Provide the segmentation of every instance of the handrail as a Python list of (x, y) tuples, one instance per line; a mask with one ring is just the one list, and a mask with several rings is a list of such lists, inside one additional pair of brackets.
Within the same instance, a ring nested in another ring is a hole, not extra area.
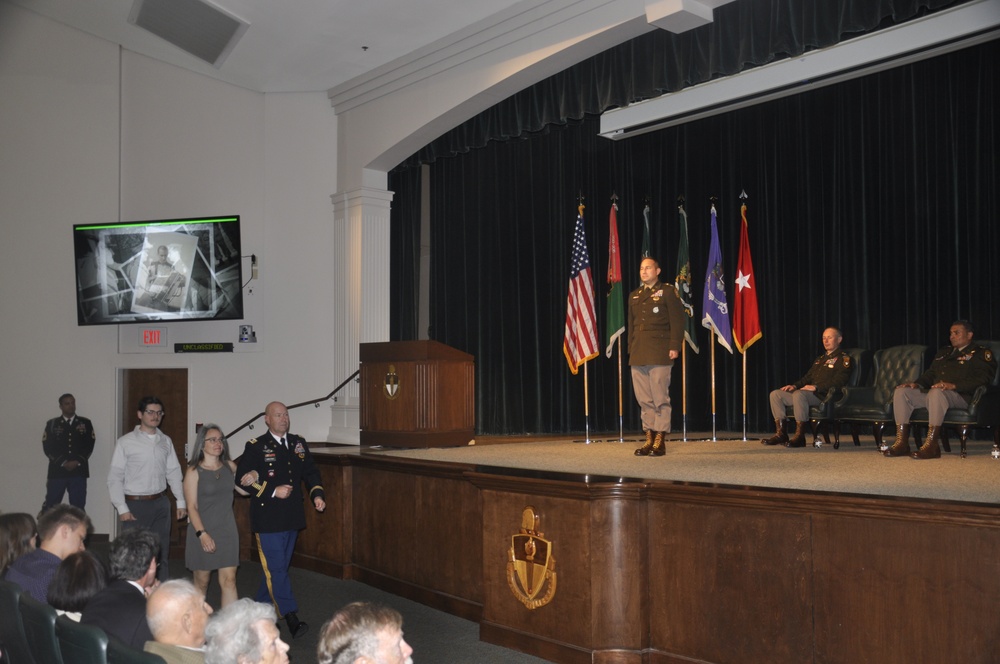
[[(334, 390), (324, 397), (319, 398), (287, 406), (288, 411), (304, 406), (321, 403), (332, 398), (338, 392), (359, 375), (360, 370), (357, 370), (338, 385)], [(231, 439), (236, 433), (253, 424), (256, 420), (264, 415), (264, 412), (260, 412), (228, 434), (226, 434), (226, 439)]]

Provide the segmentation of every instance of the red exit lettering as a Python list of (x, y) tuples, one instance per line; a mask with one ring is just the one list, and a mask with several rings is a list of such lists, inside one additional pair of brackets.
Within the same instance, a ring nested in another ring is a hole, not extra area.
[(161, 345), (161, 330), (157, 329), (147, 329), (143, 331), (143, 345)]

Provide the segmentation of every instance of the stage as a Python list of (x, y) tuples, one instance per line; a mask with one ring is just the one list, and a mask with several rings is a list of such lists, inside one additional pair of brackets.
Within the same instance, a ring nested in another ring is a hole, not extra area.
[[(771, 664), (943, 661), (1000, 662), (1000, 633), (996, 631), (995, 603), (1000, 594), (1000, 462), (990, 457), (991, 443), (971, 440), (966, 460), (954, 452), (937, 460), (889, 459), (878, 453), (870, 435), (856, 448), (847, 434), (839, 449), (767, 447), (733, 434), (718, 434), (715, 442), (693, 432), (685, 442), (672, 435), (664, 457), (634, 457), (635, 433), (627, 443), (552, 437), (481, 438), (472, 446), (424, 449), (381, 449), (311, 445), (323, 476), (328, 508), (323, 514), (307, 509), (307, 528), (301, 532), (292, 565), (373, 586), (479, 623), (480, 639), (556, 662), (580, 664), (766, 663)], [(241, 533), (250, 532), (244, 501), (237, 502)], [(243, 555), (252, 556), (251, 542), (245, 537)]]

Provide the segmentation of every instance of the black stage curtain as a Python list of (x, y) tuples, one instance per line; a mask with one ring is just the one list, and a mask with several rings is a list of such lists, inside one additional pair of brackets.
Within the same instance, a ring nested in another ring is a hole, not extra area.
[[(820, 332), (828, 324), (843, 328), (846, 347), (876, 348), (905, 343), (944, 346), (951, 321), (970, 317), (982, 339), (1000, 336), (1000, 312), (993, 306), (1000, 289), (1000, 232), (997, 228), (1000, 42), (991, 43), (815, 91), (618, 142), (599, 137), (596, 115), (519, 140), (500, 142), (431, 165), (431, 337), (476, 356), (477, 430), (485, 434), (577, 432), (584, 430), (584, 377), (570, 375), (562, 350), (571, 240), (578, 197), (582, 194), (601, 334), (605, 326), (609, 198), (617, 193), (625, 291), (637, 286), (643, 204), (651, 205), (653, 254), (661, 260), (663, 281), (672, 282), (676, 272), (679, 197), (686, 197), (696, 309), (699, 321), (709, 239), (709, 200), (716, 196), (728, 297), (732, 303), (739, 234), (739, 193), (745, 189), (763, 338), (747, 350), (750, 431), (768, 430), (767, 391), (797, 379), (821, 351)], [(618, 354), (612, 361), (602, 356), (589, 363), (590, 431), (618, 431)], [(717, 426), (721, 431), (742, 429), (741, 357), (716, 346)], [(700, 354), (688, 353), (688, 428), (701, 431), (711, 427), (709, 332), (699, 327)], [(639, 422), (631, 391), (626, 356), (623, 366), (625, 430), (638, 430)], [(681, 423), (681, 368), (674, 369), (674, 431)], [(398, 173), (393, 175), (394, 205), (412, 210)], [(399, 277), (394, 253), (394, 284), (409, 284), (415, 272)], [(394, 296), (394, 317), (407, 308)], [(394, 252), (406, 242), (394, 236)]]
[(418, 339), (418, 322), (421, 204), (421, 171), (419, 167), (393, 171), (389, 174), (388, 188), (394, 195), (390, 210), (390, 250), (389, 263), (386, 267), (390, 272), (390, 341)]
[(963, 3), (969, 0), (738, 0), (715, 9), (712, 24), (677, 35), (663, 30), (654, 30), (571, 67), (508, 98), (438, 138), (410, 157), (402, 166), (409, 167), (482, 147), (492, 140), (504, 140), (541, 130), (551, 123), (561, 124), (666, 93), (803, 53)]

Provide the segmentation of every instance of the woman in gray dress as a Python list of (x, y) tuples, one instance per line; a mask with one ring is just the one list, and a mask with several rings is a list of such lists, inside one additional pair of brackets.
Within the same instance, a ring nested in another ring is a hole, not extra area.
[(230, 457), (228, 443), (218, 425), (206, 424), (198, 431), (183, 483), (189, 518), (185, 556), (186, 567), (193, 571), (194, 583), (204, 594), (207, 590), (213, 570), (217, 570), (221, 594), (221, 606), (226, 606), (237, 599), (236, 574), (239, 558), (239, 537), (233, 509), (233, 489), (247, 495), (245, 491), (234, 486), (236, 464)]

